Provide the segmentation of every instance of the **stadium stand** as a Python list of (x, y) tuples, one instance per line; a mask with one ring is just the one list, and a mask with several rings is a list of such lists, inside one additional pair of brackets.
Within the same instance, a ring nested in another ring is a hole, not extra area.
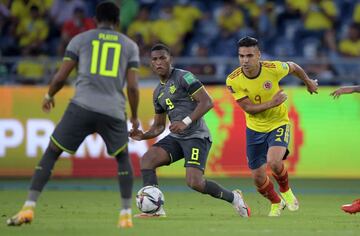
[[(194, 72), (205, 84), (221, 84), (225, 82), (225, 75), (238, 66), (236, 43), (239, 38), (248, 35), (259, 38), (264, 59), (296, 60), (314, 77), (319, 79), (321, 85), (355, 84), (360, 82), (360, 2), (356, 0), (304, 0), (300, 1), (282, 0), (214, 0), (210, 1), (192, 0), (166, 0), (162, 1), (146, 0), (121, 0), (122, 8), (121, 31), (127, 34), (139, 44), (143, 63), (140, 73), (143, 81), (151, 81), (152, 77), (148, 64), (149, 49), (154, 43), (163, 42), (170, 46), (175, 57), (175, 64)], [(56, 61), (60, 61), (68, 40), (78, 33), (95, 27), (92, 19), (94, 12), (93, 7), (102, 0), (87, 1), (79, 0), (1, 0), (0, 5), (0, 84), (47, 84), (50, 74), (54, 72)], [(299, 82), (288, 77), (283, 83), (295, 85)], [(33, 64), (42, 66), (29, 65), (29, 56)], [(37, 69), (30, 73), (28, 67)], [(51, 63), (41, 63), (47, 60)]]

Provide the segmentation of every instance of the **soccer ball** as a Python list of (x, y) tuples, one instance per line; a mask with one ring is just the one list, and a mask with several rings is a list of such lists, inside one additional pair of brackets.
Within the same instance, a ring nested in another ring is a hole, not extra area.
[(158, 211), (164, 203), (164, 196), (162, 192), (161, 192), (159, 188), (152, 186), (145, 186), (139, 190), (136, 196), (136, 204), (140, 211), (144, 213), (154, 213)]

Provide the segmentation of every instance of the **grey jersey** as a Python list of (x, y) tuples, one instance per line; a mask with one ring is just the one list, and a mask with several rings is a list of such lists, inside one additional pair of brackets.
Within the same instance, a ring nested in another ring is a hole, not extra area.
[[(159, 114), (166, 112), (169, 118), (170, 122), (180, 121), (190, 114), (195, 110), (197, 103), (191, 96), (193, 94), (197, 92), (203, 85), (193, 74), (187, 71), (174, 68), (171, 73), (170, 78), (164, 83), (159, 84), (154, 91), (153, 96), (153, 101), (156, 113)], [(199, 118), (187, 127), (182, 134), (169, 133), (171, 136), (184, 139), (195, 138), (203, 138), (207, 137), (210, 138), (210, 133), (203, 118)]]
[(126, 120), (125, 113), (126, 100), (123, 90), (126, 80), (126, 73), (128, 68), (137, 68), (139, 65), (139, 49), (135, 42), (134, 42), (126, 36), (118, 32), (108, 29), (97, 28), (80, 34), (74, 37), (68, 45), (66, 50), (64, 60), (71, 59), (78, 62), (78, 76), (75, 84), (76, 90), (75, 95), (72, 99), (72, 102), (86, 109), (114, 117), (122, 120)]

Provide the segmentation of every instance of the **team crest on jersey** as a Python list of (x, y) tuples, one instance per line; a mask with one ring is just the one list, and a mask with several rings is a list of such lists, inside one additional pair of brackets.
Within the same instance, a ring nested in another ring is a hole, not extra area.
[(270, 90), (272, 87), (272, 82), (268, 80), (264, 82), (263, 87), (265, 90)]
[(170, 93), (173, 94), (175, 93), (176, 89), (175, 85), (174, 84), (170, 86), (169, 89)]

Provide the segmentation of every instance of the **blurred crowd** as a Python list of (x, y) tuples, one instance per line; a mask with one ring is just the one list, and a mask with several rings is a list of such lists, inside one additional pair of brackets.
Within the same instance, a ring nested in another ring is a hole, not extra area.
[[(154, 43), (163, 42), (170, 47), (174, 56), (181, 57), (207, 58), (216, 57), (237, 57), (236, 43), (239, 38), (248, 35), (258, 38), (264, 58), (302, 58), (310, 62), (305, 67), (309, 73), (326, 79), (339, 75), (359, 74), (359, 69), (354, 69), (353, 60), (340, 65), (331, 61), (341, 60), (347, 62), (347, 58), (360, 58), (360, 1), (354, 0), (213, 0), (165, 0), (161, 1), (151, 0), (113, 0), (121, 6), (120, 29), (139, 44), (141, 56), (145, 58), (149, 56), (149, 50)], [(95, 5), (102, 0), (0, 0), (0, 52), (3, 57), (18, 57), (22, 59), (14, 65), (4, 63), (0, 65), (0, 76), (3, 71), (12, 70), (20, 77), (35, 77), (43, 72), (40, 64), (30, 58), (61, 57), (70, 39), (77, 34), (96, 27), (94, 20)], [(214, 63), (185, 63), (183, 67), (201, 75), (219, 75), (219, 66)], [(141, 72), (145, 77), (151, 72), (145, 67)], [(221, 73), (226, 73), (234, 68), (223, 68)]]

